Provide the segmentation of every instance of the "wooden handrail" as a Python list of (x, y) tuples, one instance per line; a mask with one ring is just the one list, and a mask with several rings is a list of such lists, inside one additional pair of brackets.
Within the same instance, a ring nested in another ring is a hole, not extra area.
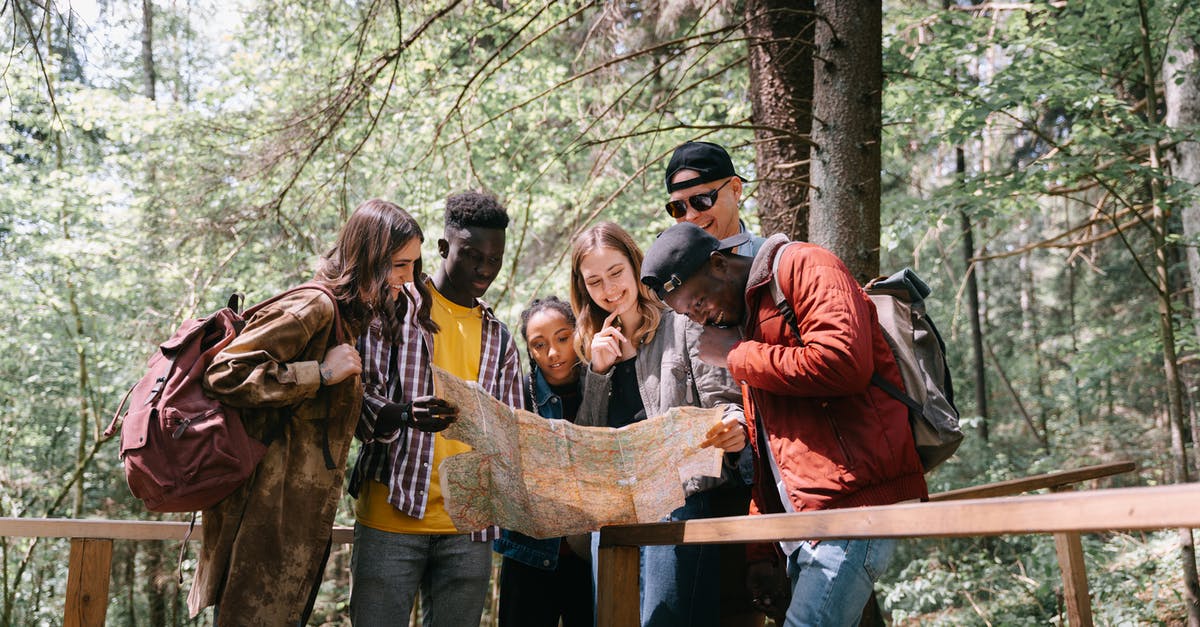
[[(929, 503), (812, 512), (604, 527), (600, 534), (598, 613), (601, 625), (635, 625), (638, 621), (638, 547), (643, 545), (754, 542), (809, 539), (889, 537), (944, 537), (1043, 533), (1054, 534), (1064, 579), (1064, 590), (1071, 625), (1091, 625), (1091, 614), (1079, 533), (1120, 529), (1153, 529), (1173, 527), (1200, 527), (1200, 484), (1069, 492), (1071, 484), (1132, 471), (1135, 464), (1126, 461), (1099, 465), (939, 493), (930, 496)], [(109, 572), (113, 540), (194, 540), (201, 537), (199, 522), (188, 537), (188, 522), (79, 519), (0, 518), (0, 537), (63, 537), (73, 539), (64, 622), (68, 625), (102, 625), (107, 603), (107, 580), (97, 574)], [(334, 527), (333, 542), (352, 543), (353, 528)], [(1009, 496), (1048, 487), (1054, 494), (1022, 497)]]
[[(181, 540), (186, 537), (190, 522), (88, 519), (22, 518), (0, 518), (0, 536), (17, 537), (48, 537), (132, 540)], [(353, 542), (353, 527), (337, 526), (333, 528), (333, 542), (337, 544), (348, 544)], [(202, 524), (198, 521), (188, 540), (197, 541), (201, 538)]]
[(924, 537), (949, 537), (1121, 530), (1144, 530), (1181, 527), (1200, 527), (1200, 483), (1150, 487), (1122, 488), (1039, 495), (891, 505), (784, 514), (703, 519), (674, 522), (602, 527), (600, 547), (681, 544), (736, 543), (849, 538)]
[(1053, 534), (1062, 572), (1070, 625), (1090, 627), (1092, 623), (1090, 600), (1079, 533), (1115, 530), (1145, 530), (1169, 528), (1200, 528), (1200, 483), (1167, 486), (1107, 489), (1082, 492), (1058, 491), (1043, 495), (954, 500), (823, 511), (605, 527), (601, 530), (597, 590), (598, 625), (604, 627), (638, 624), (637, 547), (646, 545), (727, 543), (819, 539)]
[(1133, 461), (1121, 461), (1084, 467), (1066, 471), (1062, 471), (969, 487), (932, 494), (928, 497), (930, 502), (979, 498), (1010, 496), (1042, 489), (1052, 489), (1081, 482), (1134, 471), (1136, 467)]

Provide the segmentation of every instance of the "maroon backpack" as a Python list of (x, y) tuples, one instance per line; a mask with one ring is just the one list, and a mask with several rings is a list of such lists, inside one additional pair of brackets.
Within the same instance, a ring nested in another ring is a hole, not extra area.
[(307, 283), (281, 293), (239, 314), (239, 294), (232, 295), (227, 306), (204, 318), (188, 320), (149, 358), (147, 374), (126, 393), (104, 435), (111, 438), (121, 422), (120, 453), (131, 492), (153, 512), (185, 512), (203, 510), (217, 503), (246, 481), (282, 427), (269, 429), (264, 442), (246, 434), (238, 410), (209, 397), (202, 388), (203, 375), (215, 356), (235, 339), (254, 312), (284, 296), (303, 289), (320, 289), (334, 301), (334, 333), (340, 342), (341, 329), (335, 297), (323, 284)]

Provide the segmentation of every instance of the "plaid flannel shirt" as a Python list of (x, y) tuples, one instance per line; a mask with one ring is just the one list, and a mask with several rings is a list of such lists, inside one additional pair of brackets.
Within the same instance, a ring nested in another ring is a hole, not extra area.
[[(402, 429), (389, 433), (375, 433), (376, 416), (385, 405), (395, 402), (411, 402), (412, 398), (433, 394), (432, 363), (433, 336), (415, 322), (415, 313), (419, 307), (420, 296), (410, 283), (405, 288), (409, 303), (401, 332), (401, 342), (393, 344), (382, 336), (380, 322), (375, 320), (357, 342), (362, 360), (362, 378), (364, 389), (364, 400), (356, 435), (363, 443), (351, 477), (349, 492), (356, 497), (363, 480), (374, 480), (389, 487), (388, 501), (399, 510), (415, 518), (424, 518), (434, 452), (434, 435), (413, 429)], [(478, 384), (495, 398), (512, 407), (525, 408), (519, 355), (512, 335), (483, 301), (481, 357)], [(489, 541), (497, 537), (498, 529), (494, 526), (471, 534), (473, 541)]]

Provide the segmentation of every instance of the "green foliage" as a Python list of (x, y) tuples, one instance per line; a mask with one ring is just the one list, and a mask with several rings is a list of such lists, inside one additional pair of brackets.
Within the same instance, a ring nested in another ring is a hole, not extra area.
[[(893, 564), (899, 564), (881, 585), (880, 596), (896, 625), (1025, 625), (1066, 624), (1065, 605), (1052, 539), (1044, 536), (1016, 536), (1003, 539), (911, 540), (902, 543)], [(1107, 534), (1082, 537), (1095, 624), (1177, 624), (1186, 621), (1178, 580), (1178, 538), (1172, 531), (1146, 535)]]
[[(439, 16), (440, 3), (154, 3), (153, 41), (156, 101), (145, 98), (140, 6), (103, 3), (97, 15), (79, 16), (24, 2), (19, 6), (47, 29), (31, 34), (14, 21), (4, 32), (14, 45), (5, 76), (4, 125), (0, 127), (0, 268), (9, 279), (0, 288), (7, 333), (0, 340), (0, 459), (3, 511), (22, 516), (147, 517), (124, 487), (115, 443), (98, 437), (125, 388), (140, 376), (147, 354), (184, 318), (212, 311), (233, 291), (244, 291), (251, 303), (306, 278), (350, 211), (365, 198), (386, 197), (409, 209), (426, 229), (426, 270), (436, 269), (435, 241), (441, 234), (441, 198), (462, 188), (487, 187), (506, 201), (512, 214), (506, 271), (488, 296), (506, 320), (533, 296), (566, 292), (564, 252), (572, 233), (601, 218), (626, 224), (644, 244), (662, 227), (661, 159), (678, 141), (722, 129), (719, 140), (738, 147), (748, 138), (744, 48), (727, 16), (688, 10), (684, 19), (659, 29), (658, 15), (595, 3), (468, 3)], [(64, 586), (59, 543), (28, 544), (13, 541), (3, 555), (5, 620), (17, 624), (51, 621)], [(149, 595), (136, 582), (169, 579), (170, 563), (143, 552), (117, 555), (133, 565), (117, 580), (138, 589), (114, 602), (111, 616), (181, 621), (175, 587)], [(344, 581), (322, 603), (334, 621), (344, 603)], [(740, 146), (740, 161), (751, 161), (751, 148)]]
[[(645, 246), (670, 221), (661, 210), (663, 158), (683, 139), (705, 138), (725, 144), (751, 183), (744, 214), (754, 213), (754, 152), (744, 34), (733, 2), (465, 2), (441, 15), (443, 4), (423, 1), (152, 3), (156, 101), (145, 98), (140, 6), (106, 2), (97, 16), (70, 16), (24, 1), (19, 4), (46, 25), (36, 41), (14, 21), (1, 28), (10, 45), (0, 130), (0, 292), (0, 508), (17, 516), (147, 517), (124, 489), (114, 443), (97, 440), (121, 394), (139, 375), (149, 350), (184, 318), (213, 310), (234, 290), (256, 301), (306, 278), (352, 208), (372, 196), (397, 201), (424, 226), (426, 271), (436, 268), (442, 199), (450, 192), (482, 186), (501, 196), (512, 214), (504, 272), (487, 296), (506, 321), (534, 296), (565, 295), (571, 235), (600, 219), (621, 223)], [(929, 478), (931, 492), (1121, 458), (1135, 458), (1143, 470), (1106, 486), (1173, 482), (1163, 419), (1166, 396), (1152, 272), (1157, 234), (1147, 216), (1150, 181), (1160, 182), (1168, 209), (1195, 197), (1195, 190), (1149, 164), (1147, 147), (1188, 137), (1147, 115), (1136, 0), (1041, 3), (997, 13), (958, 3), (884, 3), (883, 267), (914, 266), (935, 289), (929, 308), (945, 334), (969, 437), (958, 455)], [(906, 542), (883, 589), (895, 620), (939, 624), (1042, 624), (1062, 621), (1058, 577), (1049, 538), (1021, 538)], [(1099, 623), (1169, 622), (1179, 618), (1171, 535), (1089, 537), (1085, 543)], [(13, 625), (55, 622), (63, 588), (62, 542), (44, 542), (28, 553), (25, 540), (4, 543), (5, 598)], [(169, 581), (174, 559), (150, 544), (117, 557), (131, 565), (109, 613), (113, 620), (147, 617), (158, 602), (166, 623), (181, 624), (180, 591), (168, 585), (150, 595), (141, 581)], [(961, 228), (964, 217), (975, 230), (974, 268), (984, 306), (989, 441), (976, 436), (985, 419), (975, 401)], [(1153, 63), (1158, 67), (1170, 29), (1200, 30), (1200, 10), (1181, 0), (1149, 2)], [(335, 553), (318, 611), (333, 623), (344, 613), (346, 555)], [(1172, 280), (1184, 286), (1178, 223), (1168, 222)], [(1177, 330), (1191, 329), (1193, 316), (1183, 298), (1175, 299)], [(1194, 352), (1196, 336), (1180, 332), (1180, 349)], [(957, 148), (964, 150), (964, 171), (955, 172)]]

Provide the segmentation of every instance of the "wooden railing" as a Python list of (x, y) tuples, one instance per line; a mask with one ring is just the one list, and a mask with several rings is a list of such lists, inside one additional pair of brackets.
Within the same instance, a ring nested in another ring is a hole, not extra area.
[[(105, 624), (114, 540), (198, 540), (201, 536), (201, 524), (197, 523), (189, 534), (190, 522), (24, 518), (0, 518), (0, 536), (17, 537), (71, 538), (66, 596), (64, 607), (64, 627), (100, 627)], [(340, 526), (333, 529), (333, 543), (348, 544), (353, 541), (353, 528)]]
[[(802, 513), (708, 519), (679, 522), (604, 527), (601, 531), (598, 571), (598, 624), (602, 627), (637, 625), (639, 600), (638, 579), (638, 547), (649, 545), (706, 544), (862, 538), (951, 537), (1053, 533), (1063, 578), (1069, 620), (1072, 627), (1092, 625), (1091, 607), (1080, 536), (1084, 532), (1185, 527), (1200, 527), (1200, 484), (1069, 492), (1072, 484), (1134, 470), (1133, 462), (1118, 462), (951, 491), (932, 495), (929, 502)], [(1039, 489), (1051, 489), (1053, 494), (1021, 497), (1009, 496)]]
[[(600, 545), (598, 612), (601, 626), (638, 625), (638, 547), (643, 545), (754, 542), (808, 539), (891, 537), (942, 537), (1043, 533), (1055, 534), (1071, 625), (1091, 625), (1091, 612), (1079, 534), (1087, 531), (1200, 527), (1200, 484), (1062, 493), (1076, 483), (1134, 470), (1132, 462), (1118, 462), (934, 494), (927, 503), (830, 511), (606, 527), (601, 530)], [(64, 626), (103, 625), (107, 608), (113, 540), (182, 540), (188, 536), (189, 522), (11, 518), (0, 518), (0, 536), (71, 538), (71, 547), (64, 615)], [(339, 544), (352, 543), (352, 528), (335, 527), (332, 541)], [(996, 498), (1041, 489), (1056, 490), (1056, 494), (1013, 498)], [(198, 523), (189, 539), (199, 539), (201, 527)]]

